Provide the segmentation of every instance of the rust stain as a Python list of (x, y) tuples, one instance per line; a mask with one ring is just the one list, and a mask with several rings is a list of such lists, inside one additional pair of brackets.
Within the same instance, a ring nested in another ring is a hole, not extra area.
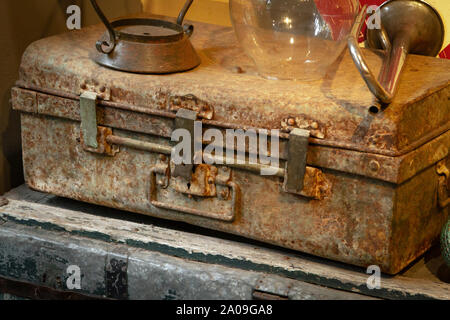
[[(424, 137), (433, 132), (435, 137), (449, 129), (450, 109), (448, 102), (450, 75), (440, 72), (449, 67), (450, 61), (417, 56), (408, 57), (406, 71), (412, 65), (422, 73), (420, 78), (408, 71), (403, 74), (398, 94), (394, 102), (384, 111), (374, 117), (358, 141), (353, 141), (354, 134), (368, 117), (367, 106), (372, 105), (372, 95), (357, 72), (349, 55), (345, 55), (334, 73), (318, 83), (300, 83), (293, 81), (271, 81), (258, 76), (252, 63), (238, 47), (231, 29), (198, 23), (199, 27), (191, 40), (204, 62), (196, 69), (185, 73), (165, 75), (143, 75), (118, 72), (99, 66), (89, 58), (95, 42), (103, 31), (102, 25), (34, 43), (26, 51), (20, 71), (21, 82), (25, 87), (36, 86), (42, 89), (53, 89), (78, 95), (83, 87), (100, 92), (105, 87), (105, 98), (114, 103), (124, 103), (136, 106), (143, 106), (149, 110), (167, 110), (167, 105), (172, 105), (171, 97), (184, 97), (188, 106), (193, 101), (185, 97), (195, 97), (200, 102), (195, 108), (204, 109), (208, 120), (214, 108), (214, 120), (255, 127), (271, 129), (281, 128), (281, 122), (292, 116), (307, 114), (310, 120), (326, 125), (317, 134), (317, 143), (339, 144), (358, 150), (369, 148), (375, 153), (400, 152)], [(369, 64), (377, 66), (381, 65), (381, 58), (368, 50), (366, 54)], [(245, 74), (231, 71), (237, 66), (244, 66)]]

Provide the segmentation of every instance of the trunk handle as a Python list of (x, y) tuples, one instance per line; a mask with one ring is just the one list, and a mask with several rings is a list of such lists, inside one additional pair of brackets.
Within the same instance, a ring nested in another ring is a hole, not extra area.
[[(99, 40), (96, 45), (98, 51), (107, 54), (111, 53), (114, 49), (116, 45), (118, 39), (118, 35), (114, 28), (99, 6), (96, 0), (90, 0), (91, 4), (102, 22), (105, 26), (108, 31), (109, 36), (109, 40)], [(194, 0), (187, 0), (182, 9), (178, 17), (177, 22), (178, 25), (182, 26), (184, 19)], [(186, 26), (185, 32), (189, 37), (193, 31), (193, 26)]]

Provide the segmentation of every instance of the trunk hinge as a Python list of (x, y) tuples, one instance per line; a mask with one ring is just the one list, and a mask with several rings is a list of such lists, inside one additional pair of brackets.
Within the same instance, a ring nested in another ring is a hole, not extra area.
[(83, 92), (80, 97), (80, 108), (81, 126), (81, 130), (83, 138), (84, 144), (86, 147), (96, 149), (98, 148), (97, 133), (97, 93), (91, 92)]
[(80, 116), (81, 120), (80, 133), (80, 141), (82, 144), (84, 149), (92, 153), (105, 154), (113, 157), (119, 150), (119, 146), (108, 143), (108, 137), (112, 135), (112, 129), (106, 127), (98, 126), (97, 115), (97, 106), (98, 94), (90, 91), (85, 91), (80, 96)]

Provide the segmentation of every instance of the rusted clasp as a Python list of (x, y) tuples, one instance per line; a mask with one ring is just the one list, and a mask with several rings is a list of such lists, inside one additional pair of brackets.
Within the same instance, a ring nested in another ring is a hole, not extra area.
[[(190, 182), (182, 177), (178, 177), (174, 178), (170, 173), (174, 168), (173, 164), (169, 165), (159, 164), (150, 169), (150, 203), (155, 207), (163, 209), (185, 213), (209, 218), (224, 221), (230, 222), (234, 220), (239, 210), (240, 189), (238, 185), (231, 181), (231, 170), (226, 167), (217, 168), (209, 165), (200, 165), (196, 167), (196, 171), (192, 175)], [(211, 211), (204, 211), (172, 203), (168, 204), (157, 200), (158, 186), (164, 189), (170, 188), (178, 193), (185, 194), (190, 200), (193, 196), (200, 197), (219, 197), (225, 200), (229, 199), (231, 189), (231, 210), (227, 212), (219, 213)]]
[[(444, 42), (444, 25), (438, 12), (424, 1), (398, 1), (390, 0), (384, 2), (374, 14), (380, 15), (382, 25), (378, 28), (367, 28), (367, 42), (369, 47), (386, 51), (378, 80), (366, 61), (357, 40), (360, 34), (366, 18), (368, 5), (364, 5), (354, 24), (348, 39), (348, 45), (351, 56), (357, 68), (373, 95), (383, 104), (387, 105), (392, 102), (396, 94), (408, 54), (411, 53), (435, 57), (439, 52)], [(373, 112), (379, 112), (380, 107), (378, 102), (369, 109)]]
[(5, 206), (9, 204), (9, 200), (6, 198), (2, 196), (0, 196), (0, 207)]
[(449, 189), (450, 175), (450, 171), (445, 164), (446, 160), (441, 160), (437, 165), (437, 172), (439, 176), (438, 187), (438, 199), (439, 205), (441, 208), (445, 208), (450, 205)]

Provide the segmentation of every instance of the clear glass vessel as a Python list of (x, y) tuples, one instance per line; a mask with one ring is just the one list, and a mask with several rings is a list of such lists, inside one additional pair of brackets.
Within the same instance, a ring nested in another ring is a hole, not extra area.
[(254, 61), (261, 76), (272, 79), (286, 79), (308, 81), (316, 80), (324, 77), (328, 69), (338, 58), (346, 46), (346, 41), (359, 10), (359, 0), (230, 0), (230, 12), (233, 24), (238, 40), (245, 51)]

